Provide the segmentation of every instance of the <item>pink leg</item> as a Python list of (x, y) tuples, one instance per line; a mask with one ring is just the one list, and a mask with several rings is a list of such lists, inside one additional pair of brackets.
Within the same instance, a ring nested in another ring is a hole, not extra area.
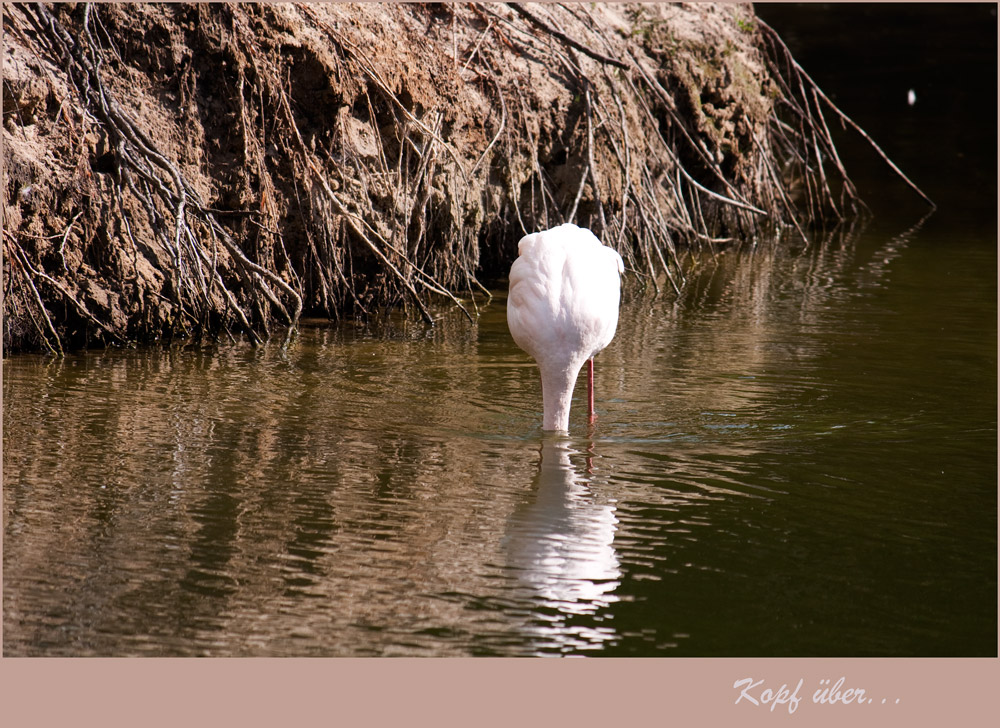
[(588, 411), (589, 421), (591, 424), (595, 420), (594, 403), (594, 363), (592, 358), (588, 360)]

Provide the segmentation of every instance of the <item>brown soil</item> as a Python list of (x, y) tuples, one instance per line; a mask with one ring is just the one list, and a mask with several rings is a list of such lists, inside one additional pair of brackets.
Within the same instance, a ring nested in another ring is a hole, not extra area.
[(797, 94), (790, 61), (746, 5), (687, 5), (197, 4), (4, 5), (3, 205), (4, 347), (9, 352), (237, 333), (260, 340), (304, 316), (364, 316), (400, 303), (430, 320), (430, 303), (440, 298), (473, 313), (486, 282), (505, 274), (522, 234), (573, 219), (621, 251), (634, 280), (683, 286), (683, 251), (740, 242), (772, 224), (799, 224), (850, 213), (858, 203), (839, 165), (811, 164), (814, 148), (836, 160), (815, 101)]

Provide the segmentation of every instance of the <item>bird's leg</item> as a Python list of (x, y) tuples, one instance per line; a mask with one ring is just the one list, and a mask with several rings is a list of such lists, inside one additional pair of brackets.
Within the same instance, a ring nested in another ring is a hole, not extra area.
[(594, 404), (594, 362), (592, 357), (588, 361), (588, 413), (589, 421), (592, 425), (595, 419)]

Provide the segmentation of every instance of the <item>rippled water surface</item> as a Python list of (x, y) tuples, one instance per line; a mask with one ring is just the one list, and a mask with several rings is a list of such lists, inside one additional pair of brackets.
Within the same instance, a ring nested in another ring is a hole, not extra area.
[(759, 7), (818, 81), (940, 205), (920, 223), (927, 207), (865, 145), (844, 136), (843, 157), (875, 214), (871, 223), (809, 242), (752, 240), (689, 271), (682, 295), (628, 289), (616, 340), (597, 358), (597, 422), (586, 424), (580, 382), (568, 437), (542, 435), (538, 371), (510, 340), (500, 292), (474, 325), (448, 311), (433, 328), (397, 320), (379, 328), (304, 325), (285, 351), (276, 345), (90, 352), (59, 359), (20, 355), (3, 361), (3, 650), (5, 655), (644, 655), (997, 655), (997, 303), (995, 7), (835, 5)]
[(355, 327), (305, 326), (289, 346), (93, 352), (57, 360), (23, 355), (4, 361), (4, 654), (8, 655), (983, 655), (996, 651), (996, 248), (990, 240), (875, 227), (809, 246), (757, 244), (691, 271), (683, 296), (630, 291), (615, 342), (597, 358), (598, 421), (586, 424), (581, 381), (567, 438), (541, 434), (538, 370), (510, 341), (500, 294), (474, 325), (448, 312), (434, 328), (400, 321), (373, 332)]

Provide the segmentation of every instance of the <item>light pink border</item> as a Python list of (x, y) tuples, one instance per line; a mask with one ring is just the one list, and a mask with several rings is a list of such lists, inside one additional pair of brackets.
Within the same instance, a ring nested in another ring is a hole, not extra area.
[[(995, 696), (1000, 679), (1000, 663), (994, 659), (913, 660), (891, 659), (474, 659), (80, 659), (2, 659), (0, 670), (0, 721), (9, 726), (135, 725), (150, 726), (216, 725), (239, 726), (374, 726), (426, 724), (437, 726), (668, 726), (787, 725), (789, 721), (806, 726), (911, 726), (986, 725), (999, 714)], [(803, 679), (802, 701), (793, 715), (783, 705), (774, 710), (735, 701), (734, 681), (744, 676), (763, 678), (774, 688)], [(824, 705), (812, 703), (810, 686), (846, 675), (848, 686), (863, 687), (874, 702), (861, 705)]]

